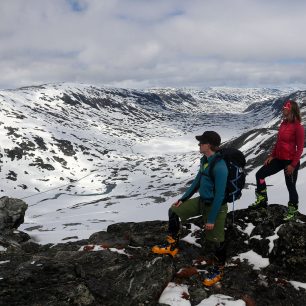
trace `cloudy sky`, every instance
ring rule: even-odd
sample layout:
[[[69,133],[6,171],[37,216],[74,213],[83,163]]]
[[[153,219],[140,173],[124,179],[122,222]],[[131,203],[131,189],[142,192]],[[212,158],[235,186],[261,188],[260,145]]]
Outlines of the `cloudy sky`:
[[[300,0],[57,0],[0,0],[0,89],[54,82],[72,82],[135,88],[162,87],[195,87],[202,88],[211,86],[258,87],[300,86],[306,83],[306,0]]]

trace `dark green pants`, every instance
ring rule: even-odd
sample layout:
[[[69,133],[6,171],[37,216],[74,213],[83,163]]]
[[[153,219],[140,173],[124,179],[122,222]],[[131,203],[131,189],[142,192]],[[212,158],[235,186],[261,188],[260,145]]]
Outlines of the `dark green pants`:
[[[169,218],[173,213],[180,218],[183,223],[189,218],[201,215],[203,216],[203,224],[206,224],[208,216],[213,205],[206,205],[201,201],[199,197],[193,198],[184,202],[178,207],[171,206],[169,210]],[[220,210],[217,215],[214,226],[213,230],[206,231],[206,240],[214,242],[220,243],[224,241],[224,229],[226,217],[228,209],[227,203],[221,206]]]

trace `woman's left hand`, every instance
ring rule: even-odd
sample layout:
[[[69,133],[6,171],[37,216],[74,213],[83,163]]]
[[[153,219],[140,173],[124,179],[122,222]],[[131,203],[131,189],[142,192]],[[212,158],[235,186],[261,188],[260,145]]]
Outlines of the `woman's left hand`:
[[[294,167],[290,165],[288,165],[285,169],[285,171],[286,175],[290,176],[290,174],[291,176],[294,170]]]

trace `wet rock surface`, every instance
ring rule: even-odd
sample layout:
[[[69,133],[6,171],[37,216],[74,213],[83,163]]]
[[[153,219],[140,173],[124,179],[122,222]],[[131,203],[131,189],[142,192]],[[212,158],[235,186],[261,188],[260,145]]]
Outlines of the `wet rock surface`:
[[[169,282],[187,285],[189,294],[183,297],[193,305],[197,305],[204,299],[214,294],[221,294],[244,300],[247,305],[306,305],[306,284],[306,216],[300,214],[295,221],[284,223],[282,217],[287,208],[280,205],[270,205],[267,211],[255,211],[244,209],[235,211],[234,222],[232,213],[228,213],[226,237],[228,244],[228,257],[224,278],[214,286],[207,288],[202,284],[203,274],[207,266],[203,260],[208,257],[205,250],[205,234],[201,227],[201,219],[197,218],[183,225],[179,254],[174,258],[167,256],[154,255],[150,252],[151,247],[164,241],[168,222],[160,221],[120,223],[109,226],[107,231],[97,232],[87,239],[69,243],[40,245],[32,241],[29,236],[16,229],[23,219],[26,203],[16,199],[0,198],[1,216],[13,214],[10,222],[1,223],[2,229],[0,236],[0,305],[93,305],[158,305],[159,297]],[[257,269],[252,260],[243,260],[243,254],[257,253],[259,263],[268,262]]]

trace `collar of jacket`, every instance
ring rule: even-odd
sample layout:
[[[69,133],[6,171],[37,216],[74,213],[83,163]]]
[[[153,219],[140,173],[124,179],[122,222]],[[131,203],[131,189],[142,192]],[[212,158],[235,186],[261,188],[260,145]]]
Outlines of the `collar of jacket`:
[[[218,156],[220,156],[220,154],[221,153],[217,152],[215,153],[209,157],[206,157],[204,154],[203,157],[201,159],[201,164],[207,163],[207,162],[209,163]]]

